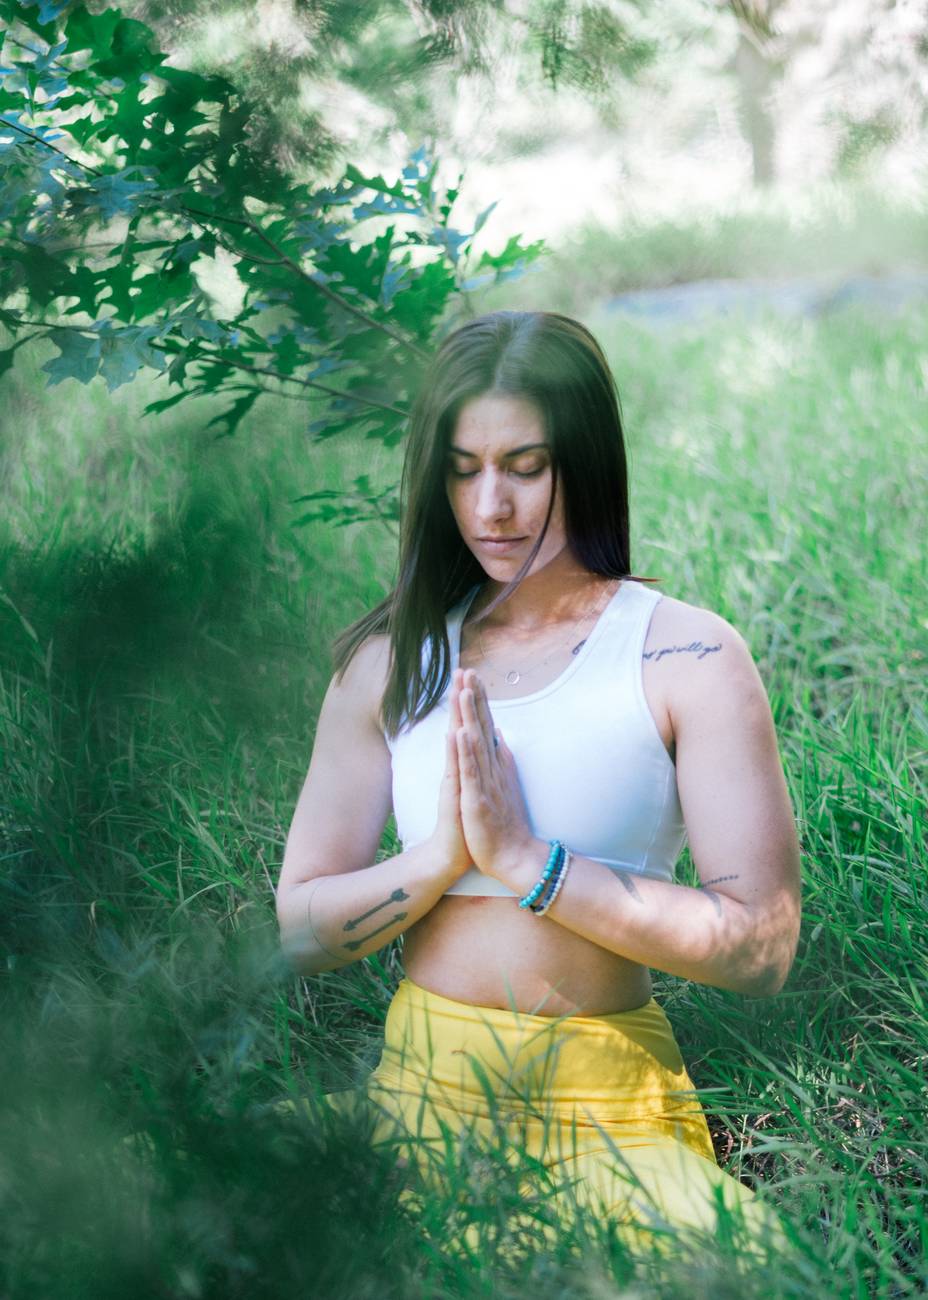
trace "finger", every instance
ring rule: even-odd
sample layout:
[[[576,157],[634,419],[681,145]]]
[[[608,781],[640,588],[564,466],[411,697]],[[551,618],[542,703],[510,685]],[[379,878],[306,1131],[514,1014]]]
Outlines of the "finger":
[[[454,741],[454,733],[450,729],[446,736],[446,756],[445,773],[446,777],[452,777],[454,772],[454,764],[456,760],[456,744]]]
[[[466,726],[462,726],[456,734],[456,743],[458,767],[462,785],[466,782],[470,782],[476,779],[477,775],[476,767],[471,746],[469,742],[469,736]]]
[[[477,712],[482,724],[489,748],[490,758],[495,755],[495,746],[493,746],[493,739],[496,733],[495,725],[484,685],[475,672],[473,679]]]
[[[482,684],[476,670],[470,669],[465,672],[465,687],[472,691],[473,695],[475,712],[482,727],[484,724],[484,717],[481,698],[482,694]]]
[[[488,748],[492,747],[492,741],[485,736],[477,710],[476,702],[472,688],[466,686],[461,694],[462,710],[464,714],[464,723],[470,743],[470,751],[482,785],[485,790],[489,789],[491,778]]]
[[[463,678],[463,671],[457,668],[452,675],[451,691],[449,703],[449,731],[456,731],[462,724],[460,705],[460,694]]]
[[[447,739],[449,762],[449,774],[455,788],[459,788],[460,780],[460,772],[457,737],[455,731],[449,731]]]

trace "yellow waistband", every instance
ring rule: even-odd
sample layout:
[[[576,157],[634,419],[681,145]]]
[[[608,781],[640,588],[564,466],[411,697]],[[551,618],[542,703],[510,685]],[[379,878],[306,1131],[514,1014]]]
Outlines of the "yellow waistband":
[[[374,1080],[381,1086],[408,1091],[448,1090],[460,1099],[470,1096],[475,1102],[489,1092],[500,1098],[534,1097],[557,1109],[581,1104],[604,1115],[638,1117],[693,1107],[692,1086],[666,1014],[653,998],[640,1008],[608,1015],[549,1017],[464,1003],[435,994],[406,979],[400,983],[386,1018],[384,1054]]]

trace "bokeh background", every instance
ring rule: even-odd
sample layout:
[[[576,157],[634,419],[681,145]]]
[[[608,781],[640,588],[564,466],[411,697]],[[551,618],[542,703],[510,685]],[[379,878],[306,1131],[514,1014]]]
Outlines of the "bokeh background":
[[[358,1084],[377,1059],[380,1025],[401,967],[401,944],[344,971],[298,980],[280,962],[272,890],[331,669],[331,638],[389,591],[396,574],[396,517],[305,516],[303,494],[391,493],[399,479],[404,446],[353,430],[316,437],[320,409],[271,386],[227,437],[215,425],[228,403],[208,394],[147,414],[168,392],[166,375],[145,368],[113,392],[101,376],[50,384],[48,339],[19,345],[0,377],[4,509],[0,518],[0,935],[4,1007],[0,1054],[0,1231],[6,1296],[517,1296],[902,1296],[924,1294],[926,1272],[925,1016],[926,488],[928,17],[922,4],[833,0],[579,4],[567,0],[205,3],[125,3],[176,68],[225,76],[250,101],[250,140],[287,174],[315,188],[334,185],[348,164],[390,178],[424,145],[458,195],[464,229],[495,203],[474,248],[499,251],[514,236],[546,246],[521,276],[472,288],[452,303],[454,316],[502,307],[547,308],[580,317],[602,340],[619,382],[632,467],[633,563],[674,595],[719,611],[747,636],[770,695],[803,846],[804,922],[794,973],[776,999],[753,1000],[655,973],[655,985],[707,1108],[719,1161],[778,1204],[794,1241],[795,1255],[754,1271],[722,1242],[670,1265],[628,1256],[602,1223],[546,1249],[524,1220],[525,1197],[498,1153],[451,1151],[445,1192],[404,1188],[388,1155],[371,1149],[363,1117],[348,1126],[319,1107],[285,1120],[277,1103]],[[246,294],[232,259],[220,248],[191,267],[216,321],[233,318]],[[529,1204],[537,1224],[551,1214],[550,1187]],[[380,855],[399,851],[391,820]]]

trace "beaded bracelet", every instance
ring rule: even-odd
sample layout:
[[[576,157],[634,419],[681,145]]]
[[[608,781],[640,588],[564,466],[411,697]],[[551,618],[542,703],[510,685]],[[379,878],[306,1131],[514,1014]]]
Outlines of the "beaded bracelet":
[[[548,894],[537,904],[531,908],[535,915],[542,916],[547,912],[557,897],[562,887],[572,860],[572,855],[569,850],[565,850],[559,872],[551,883]]]
[[[540,899],[556,869],[561,865],[565,849],[559,840],[549,841],[551,850],[545,867],[540,878],[528,893],[517,903],[522,910],[533,906]]]

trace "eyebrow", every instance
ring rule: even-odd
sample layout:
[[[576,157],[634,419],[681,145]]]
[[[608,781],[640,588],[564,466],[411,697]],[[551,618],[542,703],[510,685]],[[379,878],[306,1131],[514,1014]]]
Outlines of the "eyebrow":
[[[525,452],[537,449],[548,449],[548,444],[544,442],[538,442],[531,444],[526,444],[504,453],[504,459],[513,458]],[[474,459],[478,458],[474,453],[458,448],[452,445],[449,449],[449,451],[463,457]]]

